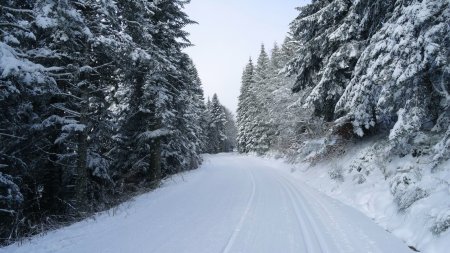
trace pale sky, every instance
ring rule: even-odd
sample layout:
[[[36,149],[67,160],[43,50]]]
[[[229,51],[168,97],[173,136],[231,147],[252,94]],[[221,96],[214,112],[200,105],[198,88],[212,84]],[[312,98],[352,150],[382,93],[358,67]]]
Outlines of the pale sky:
[[[191,56],[198,69],[205,93],[205,97],[210,97],[217,92],[220,102],[234,112],[236,111],[241,81],[242,72],[250,56],[256,61],[262,43],[266,44],[266,49],[268,53],[275,42],[282,43],[289,29],[289,24],[298,14],[296,7],[302,6],[310,2],[309,0],[193,0],[186,7],[186,13],[200,24],[189,26],[186,30],[191,34],[189,38],[195,46],[185,50]]]

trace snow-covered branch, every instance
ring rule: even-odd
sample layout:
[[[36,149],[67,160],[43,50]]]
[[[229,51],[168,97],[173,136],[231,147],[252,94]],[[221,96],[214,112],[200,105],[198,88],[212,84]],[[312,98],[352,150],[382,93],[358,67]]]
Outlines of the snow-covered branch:
[[[27,32],[32,32],[26,28],[23,27],[19,25],[11,23],[0,23],[0,27],[11,27],[19,29]]]
[[[162,129],[159,129],[151,131],[147,131],[139,135],[139,138],[143,140],[148,140],[160,138],[165,136],[171,134],[171,131],[165,128],[160,128]]]
[[[20,9],[8,7],[6,6],[0,5],[0,9],[3,9],[11,12],[22,13],[34,14],[33,10],[24,9]]]
[[[0,133],[1,136],[5,136],[13,138],[25,140],[25,138],[19,136],[9,135],[11,134]]]

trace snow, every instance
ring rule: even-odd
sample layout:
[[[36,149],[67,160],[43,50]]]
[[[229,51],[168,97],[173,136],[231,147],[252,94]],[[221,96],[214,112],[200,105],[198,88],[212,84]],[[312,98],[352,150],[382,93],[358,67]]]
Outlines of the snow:
[[[39,27],[44,29],[56,27],[57,23],[57,20],[52,18],[47,17],[39,15],[36,18],[36,25]]]
[[[144,140],[154,139],[166,136],[167,135],[171,134],[171,132],[170,130],[165,128],[161,128],[153,131],[146,131],[138,136]]]
[[[450,247],[450,215],[450,174],[448,170],[450,162],[443,163],[436,170],[432,169],[433,163],[428,162],[432,158],[422,157],[415,158],[410,155],[404,157],[390,158],[387,162],[379,154],[379,149],[384,146],[381,142],[374,146],[374,142],[365,142],[356,145],[349,149],[343,157],[327,160],[312,167],[304,163],[291,166],[291,170],[296,171],[292,175],[295,179],[304,181],[308,185],[331,197],[357,209],[385,229],[415,248],[426,253],[440,253],[447,252]],[[342,172],[340,180],[332,180],[330,173],[332,168],[339,168]]]
[[[25,72],[36,72],[44,70],[42,65],[35,64],[27,60],[20,60],[16,57],[14,49],[2,42],[0,42],[0,78],[6,78],[17,73],[22,71]]]
[[[181,253],[242,252],[248,253],[281,252],[285,253],[292,252],[411,252],[404,243],[384,230],[363,214],[350,207],[323,194],[304,183],[290,166],[278,161],[234,154],[221,154],[212,156],[206,155],[204,164],[200,169],[173,177],[165,181],[162,187],[110,211],[96,215],[93,219],[86,220],[22,243],[0,248],[0,253],[13,253],[28,252],[41,253],[46,252],[69,253],[73,252],[96,253],[135,252]],[[442,217],[447,215],[443,213],[436,216]]]
[[[68,124],[63,126],[62,129],[62,131],[68,132],[72,131],[79,132],[83,132],[85,130],[86,126],[87,125],[75,123],[71,123],[73,124]]]

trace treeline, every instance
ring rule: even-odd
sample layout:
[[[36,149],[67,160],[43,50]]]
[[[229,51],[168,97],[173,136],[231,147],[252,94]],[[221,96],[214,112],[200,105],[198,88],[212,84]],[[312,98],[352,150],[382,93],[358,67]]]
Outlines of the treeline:
[[[205,153],[215,154],[223,152],[233,152],[236,147],[236,143],[237,129],[233,113],[228,109],[221,104],[216,94],[214,94],[211,101],[209,98],[206,104],[206,118],[207,120],[205,129],[206,131],[207,142],[205,145]]]
[[[237,118],[238,130],[238,148],[240,152],[253,152],[264,154],[272,151],[311,161],[332,155],[345,152],[345,143],[380,134],[387,141],[383,152],[387,155],[412,156],[425,156],[434,167],[449,158],[450,134],[450,20],[450,7],[448,1],[438,0],[383,1],[315,0],[310,4],[300,8],[298,17],[291,23],[290,32],[281,47],[274,46],[270,58],[263,47],[256,63],[250,62],[244,71]]]
[[[229,138],[222,125],[233,126],[232,116],[219,104],[216,95],[211,104],[205,105],[201,83],[194,65],[182,49],[191,45],[183,28],[192,22],[182,10],[187,1],[177,0],[147,1],[123,0],[3,0],[0,7],[0,244],[11,242],[18,238],[40,232],[84,217],[117,204],[143,189],[156,187],[165,176],[181,171],[197,168],[201,162],[200,153],[232,150],[233,143],[222,144]],[[218,145],[210,147],[212,142]]]

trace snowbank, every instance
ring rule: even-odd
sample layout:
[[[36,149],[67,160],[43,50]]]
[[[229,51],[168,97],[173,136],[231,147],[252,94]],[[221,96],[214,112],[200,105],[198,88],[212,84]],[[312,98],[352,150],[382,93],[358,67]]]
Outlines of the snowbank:
[[[361,211],[381,226],[403,240],[409,245],[423,252],[432,253],[447,252],[450,247],[450,189],[450,160],[434,169],[429,157],[423,156],[414,157],[410,155],[405,157],[391,158],[383,157],[383,142],[378,140],[355,145],[343,155],[339,157],[320,162],[311,167],[308,163],[300,163],[289,166],[280,166],[291,171],[293,176],[301,182],[305,182],[309,185],[334,198]]]

